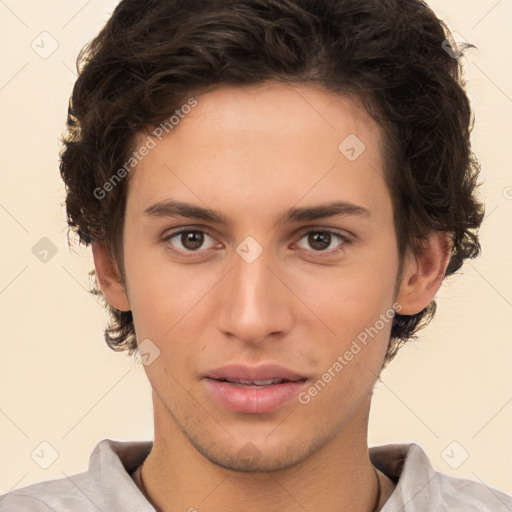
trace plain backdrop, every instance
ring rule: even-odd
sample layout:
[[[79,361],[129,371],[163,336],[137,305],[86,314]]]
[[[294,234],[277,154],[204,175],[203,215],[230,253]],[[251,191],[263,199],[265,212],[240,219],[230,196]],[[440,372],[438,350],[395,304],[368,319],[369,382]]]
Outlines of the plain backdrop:
[[[116,4],[105,0],[31,1],[0,0],[0,133],[1,155],[0,188],[0,310],[2,334],[0,344],[0,493],[35,482],[85,471],[91,451],[101,439],[135,440],[152,438],[152,409],[150,388],[141,365],[107,347],[102,334],[108,316],[87,291],[92,260],[90,249],[67,246],[63,188],[58,171],[58,154],[70,93],[76,77],[75,60],[80,48],[100,30]],[[426,450],[435,468],[444,473],[474,479],[512,494],[512,333],[512,177],[510,151],[512,146],[512,0],[437,0],[429,3],[458,35],[479,47],[464,56],[465,73],[476,119],[472,145],[482,164],[482,195],[488,210],[480,235],[484,254],[465,265],[459,275],[446,280],[438,296],[438,311],[432,324],[420,333],[420,339],[404,347],[377,384],[370,422],[369,445],[415,441]],[[41,250],[48,250],[46,261],[41,261]]]

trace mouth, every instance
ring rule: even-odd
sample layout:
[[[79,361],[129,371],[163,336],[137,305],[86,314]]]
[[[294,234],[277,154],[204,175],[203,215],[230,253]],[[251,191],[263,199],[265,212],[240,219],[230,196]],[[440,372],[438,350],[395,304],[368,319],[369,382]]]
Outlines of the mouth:
[[[280,365],[274,364],[262,364],[258,366],[249,366],[242,364],[229,364],[220,368],[210,371],[205,377],[216,380],[253,385],[270,385],[284,381],[294,382],[305,379],[307,377]]]
[[[293,380],[283,379],[254,380],[228,379],[212,379],[221,382],[225,382],[230,384],[236,387],[249,388],[247,389],[256,388],[255,389],[267,387],[279,384],[291,382],[301,382],[307,380],[304,378],[302,379]]]
[[[224,408],[237,413],[254,414],[270,413],[279,409],[292,400],[306,385],[309,378],[278,365],[270,364],[253,367],[245,366],[240,365],[228,365],[208,373],[203,379],[206,385],[206,391],[213,401]]]

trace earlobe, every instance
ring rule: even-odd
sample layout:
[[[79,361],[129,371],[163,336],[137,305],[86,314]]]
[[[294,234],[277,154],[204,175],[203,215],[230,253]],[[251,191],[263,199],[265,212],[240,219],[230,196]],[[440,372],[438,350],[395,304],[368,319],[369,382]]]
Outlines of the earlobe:
[[[408,315],[413,315],[423,310],[432,300],[442,284],[452,251],[452,243],[450,233],[444,232],[432,232],[424,243],[421,255],[417,256],[409,255],[404,264],[404,268],[397,298],[397,302],[402,306],[399,314]]]
[[[131,309],[122,280],[116,265],[112,259],[103,241],[93,240],[91,244],[95,268],[98,281],[101,289],[109,304],[115,308],[122,311],[128,311]]]

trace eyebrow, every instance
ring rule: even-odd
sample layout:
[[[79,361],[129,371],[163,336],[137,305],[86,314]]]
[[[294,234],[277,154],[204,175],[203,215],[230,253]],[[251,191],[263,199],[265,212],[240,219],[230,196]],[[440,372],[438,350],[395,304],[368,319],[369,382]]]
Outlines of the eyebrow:
[[[285,212],[277,219],[277,223],[289,223],[316,220],[336,216],[353,216],[371,218],[371,212],[365,207],[346,201],[336,201],[309,207],[295,207],[291,208]],[[166,218],[179,216],[184,217],[203,220],[203,221],[230,224],[230,219],[221,212],[205,207],[200,206],[189,203],[169,199],[157,203],[145,209],[144,214],[151,217],[160,218]]]

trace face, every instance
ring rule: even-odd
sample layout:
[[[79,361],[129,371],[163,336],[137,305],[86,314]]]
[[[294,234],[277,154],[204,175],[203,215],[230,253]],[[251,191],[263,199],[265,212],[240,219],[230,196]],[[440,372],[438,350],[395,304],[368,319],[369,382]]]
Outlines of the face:
[[[227,468],[254,471],[284,469],[302,461],[349,432],[364,437],[371,391],[382,365],[389,338],[396,295],[399,264],[391,198],[385,182],[381,131],[356,98],[334,95],[307,85],[291,87],[271,82],[252,88],[223,87],[195,98],[198,104],[141,160],[130,181],[124,230],[124,259],[127,297],[140,344],[144,339],[158,356],[145,368],[153,390],[157,435],[170,439],[177,430],[208,459]],[[293,373],[295,381],[259,388],[223,383],[211,378],[213,371],[231,364],[257,370],[268,364],[278,365]],[[209,218],[197,212],[173,214],[177,202],[215,211],[218,217]],[[317,208],[339,202],[338,208]]]

